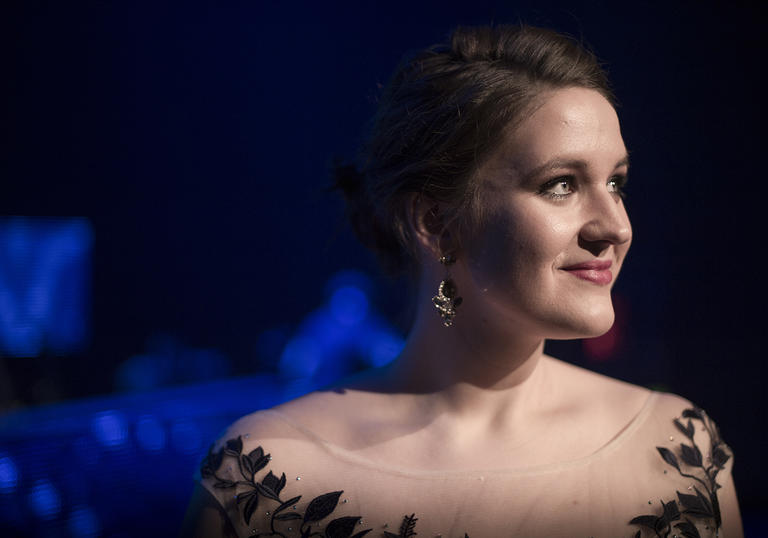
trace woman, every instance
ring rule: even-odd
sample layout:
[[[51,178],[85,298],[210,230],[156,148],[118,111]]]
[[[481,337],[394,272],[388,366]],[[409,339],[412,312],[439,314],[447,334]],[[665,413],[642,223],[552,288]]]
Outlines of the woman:
[[[349,167],[340,171],[339,182],[349,200],[352,221],[364,242],[375,249],[389,266],[409,270],[417,283],[417,314],[404,351],[392,364],[271,409],[246,416],[232,425],[203,463],[200,482],[187,519],[185,532],[202,536],[500,536],[742,536],[741,523],[731,474],[732,454],[705,413],[680,396],[657,393],[564,363],[543,353],[544,340],[593,337],[607,332],[614,320],[610,291],[627,253],[633,233],[622,200],[629,164],[607,80],[594,57],[569,38],[532,26],[457,29],[449,46],[426,50],[400,67],[384,95],[359,173]]]

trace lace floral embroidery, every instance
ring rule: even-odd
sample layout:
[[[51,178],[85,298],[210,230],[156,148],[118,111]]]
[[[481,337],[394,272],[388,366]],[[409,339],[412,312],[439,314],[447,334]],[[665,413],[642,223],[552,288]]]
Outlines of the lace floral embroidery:
[[[643,515],[633,518],[629,523],[651,529],[657,537],[668,537],[675,528],[675,535],[687,538],[702,538],[693,521],[705,522],[707,529],[711,529],[716,537],[721,526],[721,517],[717,491],[722,486],[716,482],[717,476],[731,456],[728,452],[728,448],[722,440],[716,424],[698,406],[683,411],[682,418],[688,419],[686,425],[677,417],[673,421],[676,428],[689,440],[691,444],[681,443],[677,456],[673,451],[663,447],[656,447],[662,459],[682,476],[695,481],[699,484],[689,487],[695,494],[676,492],[678,500],[661,501],[661,515]],[[709,437],[709,451],[705,461],[700,448],[694,440],[695,427],[693,420],[700,422]],[[638,530],[634,537],[640,538],[642,531]]]
[[[279,478],[270,470],[260,483],[255,480],[256,473],[263,469],[272,458],[260,446],[244,455],[242,437],[228,441],[218,452],[213,452],[212,447],[201,466],[201,474],[203,478],[211,478],[215,480],[213,487],[221,489],[233,489],[239,486],[246,488],[236,495],[236,505],[245,525],[249,526],[254,513],[261,503],[269,501],[278,506],[268,511],[270,531],[252,529],[252,536],[275,536],[287,538],[289,536],[332,538],[359,538],[371,532],[370,528],[354,533],[361,520],[361,516],[344,516],[332,520],[321,530],[318,524],[335,510],[343,491],[330,492],[314,498],[309,504],[303,514],[296,511],[296,504],[301,499],[300,495],[285,499],[281,498],[281,493],[286,484],[285,472]],[[220,477],[215,473],[221,466],[225,456],[236,459],[241,480],[231,480]],[[409,538],[416,535],[415,528],[416,516],[412,514],[404,517],[399,534],[384,531],[385,538]]]
[[[212,446],[201,466],[201,476],[214,479],[213,488],[228,489],[242,488],[235,496],[238,513],[248,528],[259,505],[270,502],[270,509],[265,513],[270,516],[269,529],[252,529],[252,536],[276,536],[286,538],[290,536],[333,538],[359,538],[371,532],[370,528],[355,532],[362,520],[361,516],[344,516],[331,520],[322,530],[321,521],[331,515],[337,507],[343,491],[328,492],[311,500],[303,514],[296,510],[301,495],[285,499],[280,496],[286,484],[285,472],[279,478],[270,470],[259,483],[254,476],[265,467],[272,458],[260,446],[244,455],[242,437],[228,440],[216,453]],[[715,480],[731,456],[729,449],[722,440],[716,424],[698,406],[683,411],[682,417],[687,423],[676,417],[672,422],[691,444],[681,443],[677,453],[664,447],[656,447],[663,461],[681,475],[698,483],[689,487],[693,493],[676,492],[678,500],[660,501],[659,515],[642,515],[634,518],[628,523],[648,529],[658,538],[668,538],[672,532],[682,538],[702,538],[693,521],[703,523],[716,537],[722,524],[717,492],[722,486]],[[404,516],[398,533],[383,531],[383,538],[410,538],[417,535],[415,514]],[[217,475],[225,457],[235,458],[241,479],[231,480]],[[701,449],[694,440],[695,427],[694,421],[700,422],[709,437],[708,455],[704,459]],[[641,538],[643,530],[638,530],[633,538]]]

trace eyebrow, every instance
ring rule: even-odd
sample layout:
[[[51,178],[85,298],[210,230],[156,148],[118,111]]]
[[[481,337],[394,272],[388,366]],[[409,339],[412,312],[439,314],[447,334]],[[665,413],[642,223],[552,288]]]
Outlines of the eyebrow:
[[[525,181],[531,180],[535,177],[552,170],[563,168],[570,168],[585,169],[588,167],[588,163],[581,159],[564,159],[556,157],[535,168],[525,175]],[[614,169],[623,166],[629,166],[629,155],[628,153],[614,165]]]

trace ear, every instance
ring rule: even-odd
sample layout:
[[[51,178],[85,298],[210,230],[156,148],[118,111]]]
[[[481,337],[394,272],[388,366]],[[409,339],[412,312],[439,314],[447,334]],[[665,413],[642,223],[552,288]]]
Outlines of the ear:
[[[445,219],[445,205],[419,194],[414,194],[409,205],[409,222],[421,254],[425,254],[434,259],[438,259],[442,255],[450,251],[453,247],[451,235]]]

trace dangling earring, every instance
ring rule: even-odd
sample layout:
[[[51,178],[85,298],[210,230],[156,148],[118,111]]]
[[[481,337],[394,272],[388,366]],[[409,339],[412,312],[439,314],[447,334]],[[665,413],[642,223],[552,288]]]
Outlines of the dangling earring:
[[[452,325],[453,318],[456,314],[456,309],[462,302],[462,298],[457,296],[457,287],[451,278],[449,266],[454,264],[456,260],[451,254],[441,256],[439,260],[446,268],[446,276],[440,283],[437,295],[431,299],[442,317],[444,326],[449,327]]]

